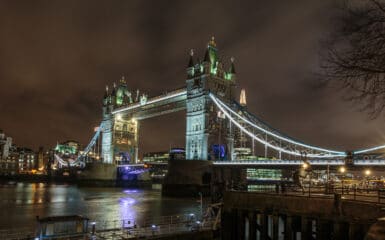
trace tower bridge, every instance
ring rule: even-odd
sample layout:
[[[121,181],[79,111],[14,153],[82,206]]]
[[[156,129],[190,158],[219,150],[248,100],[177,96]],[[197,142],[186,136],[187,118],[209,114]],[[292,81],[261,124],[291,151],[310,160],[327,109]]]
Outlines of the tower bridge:
[[[239,102],[236,100],[235,91],[237,75],[235,69],[234,57],[228,60],[226,65],[220,59],[217,46],[213,37],[207,45],[202,62],[197,59],[191,50],[186,71],[185,87],[170,91],[159,96],[151,97],[137,90],[130,89],[124,76],[117,84],[113,84],[112,88],[107,87],[103,99],[103,116],[100,126],[87,147],[71,165],[85,166],[84,160],[91,151],[95,151],[95,145],[101,141],[99,162],[116,166],[123,166],[129,164],[138,164],[140,120],[146,119],[181,111],[186,111],[186,128],[185,132],[186,140],[186,160],[194,160],[209,161],[219,166],[233,166],[238,165],[265,166],[282,165],[280,166],[299,165],[305,161],[309,161],[316,165],[343,165],[348,161],[351,165],[370,166],[378,166],[385,165],[385,158],[378,154],[374,157],[357,159],[353,160],[353,156],[371,153],[384,149],[385,145],[347,152],[310,145],[290,137],[278,131],[247,110],[245,92],[241,90],[241,98]],[[258,160],[255,151],[257,145],[262,146],[264,159]],[[251,149],[249,158],[245,159],[242,152],[245,149]],[[268,158],[273,156],[277,159]]]

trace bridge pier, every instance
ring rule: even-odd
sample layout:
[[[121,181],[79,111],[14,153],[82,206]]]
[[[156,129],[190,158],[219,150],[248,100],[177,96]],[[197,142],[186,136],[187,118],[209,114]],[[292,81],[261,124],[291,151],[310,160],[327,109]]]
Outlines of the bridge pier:
[[[198,197],[200,193],[206,196],[210,196],[211,171],[211,167],[212,163],[210,161],[202,160],[170,160],[168,164],[168,172],[164,180],[162,187],[162,195],[166,196],[183,197]]]
[[[366,227],[361,224],[356,222],[352,222],[349,224],[349,228],[348,233],[349,239],[355,239],[353,238],[360,239],[364,239],[365,235],[366,234],[362,234],[368,231],[364,228]]]
[[[292,240],[294,239],[293,232],[293,217],[291,216],[285,215],[284,220],[284,239],[287,240]]]
[[[311,219],[306,216],[302,216],[301,219],[301,239],[312,239],[312,223],[313,223],[312,219]]]
[[[348,239],[349,237],[349,223],[345,222],[335,222],[333,225],[333,237],[336,239]]]
[[[249,239],[256,239],[257,223],[256,212],[254,211],[250,211],[249,213],[248,211],[249,227],[249,231],[248,236],[249,234]]]
[[[117,170],[115,165],[106,163],[91,163],[87,165],[87,167],[82,173],[79,178],[80,182],[78,183],[82,184],[83,183],[88,185],[103,186],[115,186],[116,182]]]

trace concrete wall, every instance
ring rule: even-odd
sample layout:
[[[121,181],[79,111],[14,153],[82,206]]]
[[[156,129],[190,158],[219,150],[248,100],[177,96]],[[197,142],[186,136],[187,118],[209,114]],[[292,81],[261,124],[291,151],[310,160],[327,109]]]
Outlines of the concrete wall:
[[[377,219],[385,214],[383,209],[384,205],[373,203],[368,203],[349,200],[344,200],[338,197],[333,198],[294,196],[289,196],[263,193],[241,192],[225,192],[224,197],[224,206],[222,218],[222,239],[297,239],[298,234],[303,239],[363,239],[369,228]]]
[[[87,168],[83,172],[80,178],[80,179],[89,180],[95,179],[96,180],[102,180],[115,181],[116,179],[117,173],[117,169],[115,165],[106,163],[89,163],[91,164],[87,164]]]
[[[205,178],[211,178],[211,162],[204,160],[170,160],[168,166],[168,172],[164,180],[162,187],[162,194],[166,196],[183,196],[187,197],[192,196],[197,196],[199,192],[203,193],[205,195],[209,195],[210,179],[206,179],[209,181],[206,184],[204,181]]]

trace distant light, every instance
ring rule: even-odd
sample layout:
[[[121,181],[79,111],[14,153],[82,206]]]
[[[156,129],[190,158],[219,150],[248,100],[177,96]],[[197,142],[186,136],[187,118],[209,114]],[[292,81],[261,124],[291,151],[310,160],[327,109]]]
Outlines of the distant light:
[[[190,213],[189,216],[194,216],[195,214],[194,213]]]
[[[346,170],[345,167],[340,167],[339,170],[341,173],[345,173]]]
[[[155,227],[156,229],[156,225],[152,224],[154,225],[150,226],[154,229]]]
[[[96,222],[91,222],[91,225],[96,225]]]
[[[365,175],[368,176],[372,173],[371,172],[368,168],[366,171],[365,169]]]
[[[309,166],[309,164],[305,162],[302,164],[303,169],[305,169],[306,170]]]

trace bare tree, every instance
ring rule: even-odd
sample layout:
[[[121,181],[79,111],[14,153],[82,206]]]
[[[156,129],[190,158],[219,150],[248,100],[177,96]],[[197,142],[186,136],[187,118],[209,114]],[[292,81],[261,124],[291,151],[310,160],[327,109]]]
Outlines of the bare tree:
[[[338,20],[336,33],[326,45],[327,49],[321,65],[323,69],[328,83],[336,83],[348,92],[349,100],[356,101],[361,104],[361,109],[369,113],[370,117],[375,118],[384,112],[385,106],[385,2],[378,0],[362,0],[355,2],[345,2],[342,15]]]

